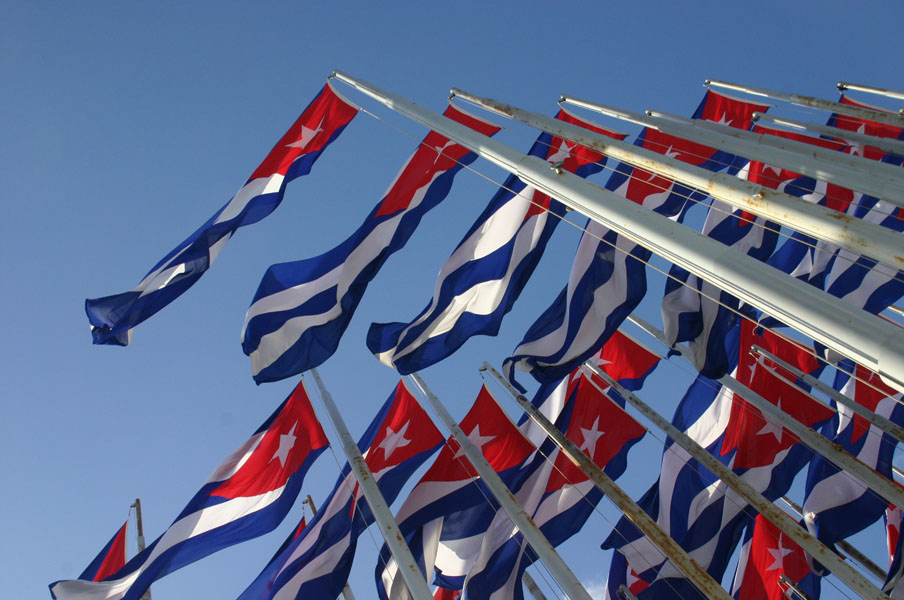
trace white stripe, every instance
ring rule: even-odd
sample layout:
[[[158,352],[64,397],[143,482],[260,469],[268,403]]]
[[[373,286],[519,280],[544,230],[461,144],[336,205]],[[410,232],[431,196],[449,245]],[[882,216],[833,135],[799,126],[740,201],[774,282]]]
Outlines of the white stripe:
[[[215,220],[214,223],[220,223],[228,221],[237,217],[254,198],[261,195],[278,192],[284,180],[284,176],[280,174],[274,174],[269,177],[254,179],[243,186],[227,204]]]

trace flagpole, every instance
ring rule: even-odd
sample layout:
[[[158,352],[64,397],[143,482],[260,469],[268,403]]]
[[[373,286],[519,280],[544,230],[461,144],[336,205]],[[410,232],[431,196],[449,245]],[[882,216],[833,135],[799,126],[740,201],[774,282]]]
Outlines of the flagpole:
[[[865,407],[809,374],[804,372],[757,345],[752,345],[750,351],[754,354],[761,355],[788,371],[807,384],[825,394],[838,403],[846,407],[869,422],[899,441],[904,443],[904,428],[898,425],[887,418]],[[803,390],[795,383],[782,376],[774,370],[767,368],[772,374],[813,398],[812,394]]]
[[[560,430],[532,405],[528,399],[514,389],[509,382],[490,365],[484,361],[482,368],[490,373],[510,394],[524,411],[556,444],[561,450],[631,521],[701,592],[705,597],[713,599],[731,600],[731,596],[674,540],[660,528],[654,520],[573,442],[566,437]]]
[[[342,598],[345,600],[356,600],[351,590],[350,586],[347,581],[341,592]],[[312,517],[317,515],[317,509],[312,497],[308,494],[305,499],[304,502],[308,504],[312,512]]]
[[[811,450],[825,457],[841,469],[846,471],[887,501],[904,507],[904,489],[809,427],[784,412],[781,408],[770,402],[761,395],[731,376],[726,375],[715,380],[762,412],[764,419],[777,423],[789,431],[804,445]],[[632,314],[629,319],[664,344],[664,334],[643,319]],[[681,357],[690,362],[686,355],[687,349],[677,343],[672,349],[679,353]],[[832,408],[810,394],[807,394],[810,398],[834,412]]]
[[[862,85],[840,81],[836,84],[839,91],[850,90],[879,95],[900,100],[904,100],[904,92],[894,90]]]
[[[637,396],[596,366],[585,363],[582,368],[591,372],[605,381],[642,414],[664,432],[679,446],[738,494],[750,505],[818,561],[824,565],[856,593],[866,599],[888,600],[888,596],[852,567],[808,532],[802,528],[783,511],[757,491],[733,471],[718,460],[691,438],[660,415]],[[599,385],[590,377],[590,383],[599,389]]]
[[[900,115],[817,98],[809,96],[788,93],[751,86],[735,84],[718,80],[706,79],[703,86],[725,88],[750,94],[788,102],[792,104],[836,113],[860,119],[864,119],[899,127],[904,127],[904,118]]]
[[[754,121],[766,121],[770,123],[808,131],[835,138],[842,139],[848,142],[859,143],[876,147],[884,151],[904,156],[904,142],[891,138],[886,138],[810,122],[798,121],[798,120],[756,112],[751,116]]]
[[[904,268],[900,234],[887,228],[842,213],[725,173],[715,173],[694,165],[555,119],[453,88],[452,93],[498,114],[521,121],[531,126],[598,151],[610,157],[704,191],[713,197],[730,205],[858,254],[862,254],[897,268]]]
[[[685,227],[566,171],[554,168],[539,158],[527,156],[394,94],[390,94],[370,84],[336,71],[334,76],[394,110],[433,129],[520,178],[529,185],[560,200],[569,207],[580,211],[599,223],[785,323],[842,355],[847,356],[879,373],[897,389],[904,391],[904,331],[890,331],[885,322],[826,293]]]
[[[674,136],[724,150],[743,157],[780,167],[830,183],[862,192],[900,206],[904,205],[904,186],[896,167],[868,159],[831,151],[817,146],[764,134],[759,134],[704,121],[687,119],[673,115],[651,111],[642,114],[607,105],[571,97],[563,96],[561,101],[618,119],[640,124]]]
[[[325,387],[316,369],[310,369],[311,373],[320,393],[321,399],[330,419],[336,430],[352,471],[370,508],[381,533],[395,561],[412,597],[416,600],[434,600],[424,576],[421,572],[384,499],[360,450],[348,430],[331,396]]]
[[[136,519],[136,529],[137,537],[136,542],[138,553],[142,552],[146,546],[143,531],[143,523],[141,509],[141,503],[140,498],[136,498],[134,503],[129,507],[135,509]],[[151,600],[151,596],[150,585],[141,597],[140,600]]]
[[[547,600],[546,596],[542,592],[533,577],[526,571],[524,571],[522,578],[524,585],[535,600]]]
[[[887,573],[883,570],[871,560],[853,546],[846,540],[840,540],[834,543],[844,552],[860,564],[880,581],[884,583]],[[784,495],[781,499],[790,508],[803,519],[803,509],[796,503]]]
[[[415,383],[441,420],[449,430],[469,462],[527,542],[553,575],[568,597],[572,600],[591,600],[590,596],[574,574],[549,542],[479,450],[467,437],[439,400],[429,389],[417,373],[412,373],[408,377]]]

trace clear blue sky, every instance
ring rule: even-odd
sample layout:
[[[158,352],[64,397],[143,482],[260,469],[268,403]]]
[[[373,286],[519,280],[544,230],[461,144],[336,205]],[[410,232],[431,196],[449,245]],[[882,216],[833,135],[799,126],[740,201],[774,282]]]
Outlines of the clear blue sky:
[[[377,201],[424,130],[378,111],[412,135],[361,114],[307,177],[290,185],[286,200],[272,217],[237,234],[204,278],[189,293],[136,330],[130,348],[91,346],[83,299],[130,290],[153,264],[232,196],[334,69],[342,69],[439,111],[454,86],[550,114],[562,92],[636,110],[653,107],[688,116],[702,97],[707,76],[833,99],[838,79],[901,89],[901,3],[887,0],[859,9],[845,2],[432,3],[299,2],[137,3],[7,2],[0,10],[0,171],[3,188],[0,263],[5,336],[0,358],[3,379],[0,478],[3,483],[0,556],[7,598],[46,598],[49,581],[77,576],[125,518],[131,501],[141,496],[149,541],[163,531],[216,465],[251,434],[293,387],[294,381],[255,386],[237,340],[245,311],[267,265],[316,255],[344,239]],[[411,319],[429,299],[437,269],[494,191],[493,183],[463,172],[447,201],[427,218],[407,249],[394,256],[370,289],[337,354],[320,371],[357,438],[398,379],[363,346],[370,322]],[[564,282],[578,236],[573,227],[561,226],[536,276],[496,339],[473,340],[457,355],[423,373],[458,418],[464,414],[481,385],[476,369],[484,359],[499,364]],[[300,516],[298,506],[279,531],[206,559],[154,584],[154,600],[235,597],[250,582]],[[602,584],[610,559],[598,546],[618,514],[605,500],[584,531],[562,550],[587,585]],[[661,441],[649,436],[635,451],[622,484],[636,495],[655,480]],[[685,369],[664,363],[645,394],[668,415],[691,377]],[[376,549],[367,533],[361,539],[351,584],[360,598],[371,597]],[[322,503],[339,466],[328,453],[313,468],[303,491]],[[651,276],[647,314],[656,315],[663,282]],[[526,151],[534,134],[516,130],[500,137]],[[876,530],[862,542],[880,557],[883,544]],[[498,182],[503,175],[483,162],[477,169]]]

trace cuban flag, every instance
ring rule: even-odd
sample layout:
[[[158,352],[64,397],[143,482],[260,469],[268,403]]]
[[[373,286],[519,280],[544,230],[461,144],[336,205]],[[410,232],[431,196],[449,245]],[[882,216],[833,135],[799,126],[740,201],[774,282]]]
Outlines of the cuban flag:
[[[904,128],[849,116],[833,113],[827,124],[833,127],[877,137],[896,139],[900,140],[904,139]],[[881,160],[885,155],[885,151],[873,146],[856,143],[854,147],[854,154],[875,160]],[[841,93],[839,102],[845,104],[882,112],[890,112],[883,108],[856,101]]]
[[[821,455],[816,455],[810,465],[806,483],[806,495],[803,507],[806,526],[820,541],[832,548],[836,542],[861,531],[880,519],[888,506],[888,501],[881,498],[855,478],[840,470]],[[868,466],[889,479],[893,478],[892,467],[897,440],[844,406],[838,405],[836,414],[824,430],[825,435],[841,448]],[[846,396],[873,412],[889,419],[899,425],[904,425],[904,410],[902,395],[884,384],[877,374],[846,360],[836,374],[834,387]],[[853,378],[844,371],[853,372]]]
[[[765,419],[760,411],[713,380],[700,375],[680,403],[672,422],[768,499],[774,500],[787,493],[795,476],[811,458],[812,453],[780,426]],[[687,453],[668,440],[664,451],[660,477],[639,503],[650,516],[716,579],[720,579],[745,526],[751,519],[747,505]],[[726,339],[736,358],[735,378],[808,427],[815,427],[830,419],[833,412],[774,375],[773,371],[790,381],[800,384],[793,375],[764,359],[759,361],[747,352],[752,344],[757,344],[805,372],[818,373],[821,365],[810,353],[767,331],[757,333],[751,323],[744,321]],[[670,562],[662,565],[663,557],[626,519],[622,519],[604,544],[604,548],[616,548],[624,555],[630,565],[651,584],[652,593],[663,591],[683,578]]]
[[[758,514],[753,522],[747,527],[731,589],[732,596],[737,600],[781,600],[797,596],[789,592],[786,584],[780,583],[780,579],[783,575],[812,600],[818,600],[820,593],[820,577],[811,571],[806,555],[800,546],[785,536],[775,525]]]
[[[649,583],[640,577],[628,564],[624,556],[619,551],[614,551],[610,563],[605,590],[604,600],[625,600],[625,596],[624,592],[626,591],[636,596],[649,587]]]
[[[406,244],[424,215],[447,196],[457,173],[476,159],[476,154],[431,131],[404,165],[384,196],[358,229],[340,245],[317,257],[273,265],[265,273],[246,316],[242,334],[242,349],[251,358],[253,376],[257,383],[279,380],[318,366],[333,354],[368,285],[388,258]],[[499,127],[470,115],[450,105],[444,113],[446,117],[488,136],[495,134]]]
[[[128,520],[122,526],[77,579],[89,581],[100,581],[114,574],[126,564],[126,536]]]
[[[904,552],[902,552],[902,545],[904,539],[901,535],[902,521],[902,510],[891,503],[886,509],[885,516],[886,531],[889,556],[889,567],[888,574],[881,590],[894,600],[904,600],[904,585],[900,584],[904,568]]]
[[[448,575],[454,572],[467,571],[467,563],[477,555],[470,556],[462,549],[473,544],[473,536],[480,536],[481,531],[469,532],[457,525],[471,516],[489,514],[489,518],[483,517],[483,531],[489,523],[497,505],[488,489],[484,486],[454,439],[450,437],[433,464],[412,490],[396,515],[400,530],[428,581],[437,567]],[[480,448],[484,457],[510,488],[517,488],[524,476],[524,469],[535,449],[498,405],[486,387],[482,387],[474,403],[459,426],[471,442]],[[398,567],[384,544],[380,554],[375,574],[378,595],[382,600],[407,598],[407,589],[398,573]],[[445,579],[445,589],[462,587],[453,585]],[[455,538],[459,532],[467,535]]]
[[[604,390],[609,387],[596,378],[596,386],[578,368],[568,379],[568,400],[555,425],[613,479],[617,479],[625,470],[628,450],[645,434],[645,429],[623,411],[624,400],[615,394],[611,401]],[[580,530],[602,497],[602,493],[551,441],[547,441],[534,459],[532,473],[516,495],[521,505],[553,546],[558,546]],[[480,554],[465,581],[464,594],[468,599],[494,598],[498,599],[523,598],[521,579],[525,571],[537,558],[506,513],[499,510],[483,539]],[[634,344],[632,355],[639,359],[632,365],[603,364],[602,368],[618,379],[619,370],[627,375],[626,379],[643,379],[657,364],[659,357]],[[633,343],[619,334],[606,345]]]
[[[504,362],[503,369],[511,382],[520,388],[514,377],[514,370],[528,371],[539,382],[551,382],[562,378],[578,365],[596,353],[640,302],[646,293],[646,277],[645,264],[653,253],[589,219],[576,254],[567,285],[553,302],[531,326],[511,356]],[[680,220],[692,200],[701,201],[706,195],[645,170],[622,164],[616,167],[605,188],[661,215]],[[647,128],[638,136],[635,145],[708,170],[717,171],[732,167],[737,160],[733,155]],[[709,91],[695,113],[695,117],[738,126],[749,126],[752,112],[766,110],[766,106],[742,102]]]
[[[243,600],[306,598],[337,598],[347,581],[354,556],[358,536],[375,520],[350,468],[346,463],[331,494],[320,510],[300,533],[293,532],[281,552],[271,560],[260,574],[239,597]],[[411,474],[439,448],[444,438],[404,384],[400,381],[357,444],[387,504],[391,504]]]
[[[329,144],[333,142],[357,113],[358,109],[333,90],[329,82],[308,106],[233,198],[191,235],[156,264],[133,290],[110,296],[86,300],[86,309],[95,344],[129,345],[132,329],[181,295],[203,275],[238,228],[258,222],[274,211],[282,200],[286,185],[294,179],[308,174],[316,161]]]
[[[98,582],[76,580],[60,581],[50,585],[51,595],[58,600],[138,600],[153,582],[167,574],[224,548],[268,533],[279,525],[295,501],[308,468],[327,446],[328,441],[315,415],[303,386],[300,382],[291,394],[249,440],[229,456],[214,472],[166,532],[114,574]]]
[[[548,241],[565,212],[565,205],[527,186],[513,174],[504,183],[441,269],[430,304],[410,323],[373,323],[367,335],[367,346],[381,362],[403,374],[409,374],[434,364],[453,353],[473,335],[496,335],[505,314],[510,311],[540,259]],[[603,168],[603,155],[543,132],[527,154],[542,158],[582,177],[598,172]],[[604,134],[612,134],[563,110],[555,118]]]

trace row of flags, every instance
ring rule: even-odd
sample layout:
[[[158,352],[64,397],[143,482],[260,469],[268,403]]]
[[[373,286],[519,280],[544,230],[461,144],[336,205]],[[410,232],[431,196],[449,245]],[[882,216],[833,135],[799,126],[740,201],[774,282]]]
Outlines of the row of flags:
[[[797,473],[808,467],[803,524],[829,546],[887,515],[890,531],[899,530],[900,512],[791,436],[717,381],[728,373],[802,423],[814,428],[889,479],[896,440],[839,406],[828,408],[810,399],[797,376],[749,353],[752,343],[764,347],[806,373],[818,375],[824,363],[770,330],[784,326],[683,270],[673,266],[661,304],[667,344],[688,342],[700,373],[679,404],[672,422],[772,501],[784,496]],[[258,383],[283,379],[318,366],[333,354],[367,287],[389,256],[404,246],[425,214],[448,196],[454,176],[477,156],[433,131],[419,145],[362,225],[340,245],[317,257],[269,267],[247,313],[241,341]],[[504,362],[503,371],[517,388],[516,371],[525,371],[542,384],[534,402],[600,465],[620,475],[627,450],[643,434],[576,369],[585,361],[629,345],[617,329],[646,295],[646,265],[651,252],[588,220],[567,284]],[[565,207],[512,176],[502,185],[441,269],[429,305],[410,322],[372,323],[365,342],[376,358],[405,375],[444,360],[474,335],[495,335],[536,267]],[[205,485],[163,536],[125,565],[87,570],[79,579],[51,584],[54,598],[139,597],[152,581],[213,551],[275,529],[293,503],[309,464],[327,445],[312,412],[301,427],[280,420],[281,408]],[[132,292],[85,301],[95,343],[127,345],[134,327],[180,295],[200,277],[238,227],[257,222],[277,209],[288,182],[308,173],[324,149],[337,138],[358,110],[327,84],[230,202],[155,266]],[[400,509],[400,527],[425,575],[445,594],[461,590],[466,597],[521,597],[520,575],[536,558],[449,441]],[[659,478],[639,504],[713,576],[721,580],[733,550],[745,539],[734,592],[741,599],[765,571],[761,539],[776,542],[777,563],[793,549],[727,487],[682,450],[667,441]],[[895,269],[804,236],[711,199],[701,233],[871,312],[879,313],[904,295],[904,276]],[[554,469],[556,451],[526,423],[515,429],[484,389],[461,426],[486,455],[497,438],[510,445],[492,465],[555,545],[574,534],[599,500],[598,491],[564,465]],[[373,519],[346,467],[322,510],[306,526],[297,528],[242,597],[294,597],[304,592],[338,596],[360,533]],[[646,128],[634,144],[714,172],[722,171],[898,231],[904,231],[901,208],[874,198]],[[413,400],[401,384],[359,443],[387,500],[393,501],[410,475],[444,442],[429,419],[417,426],[419,447],[399,420]],[[698,593],[626,518],[602,544],[614,551],[609,578],[610,596],[623,586],[639,597],[694,597]],[[623,163],[614,167],[605,188],[664,216],[681,222],[694,204],[708,202],[705,194]],[[766,135],[776,135],[901,166],[901,158],[873,148],[752,125],[752,115],[769,107],[708,91],[693,117]],[[834,387],[864,406],[902,425],[901,396],[857,365],[841,363]],[[584,178],[606,168],[605,155],[543,133],[528,153]],[[385,548],[375,574],[381,598],[404,597],[404,589]],[[903,130],[833,114],[830,125],[902,140]],[[599,358],[608,369],[637,368],[613,377],[639,383],[651,370],[632,348],[630,361]],[[444,116],[485,135],[494,135],[500,128],[450,105]],[[620,140],[627,136],[598,127],[562,109],[556,118]],[[811,561],[806,574],[783,568],[791,583],[819,591],[802,580],[825,571]],[[901,552],[894,553],[887,589],[894,590],[901,571]],[[303,403],[300,385],[284,404]],[[308,436],[304,451],[293,452],[300,434]]]

